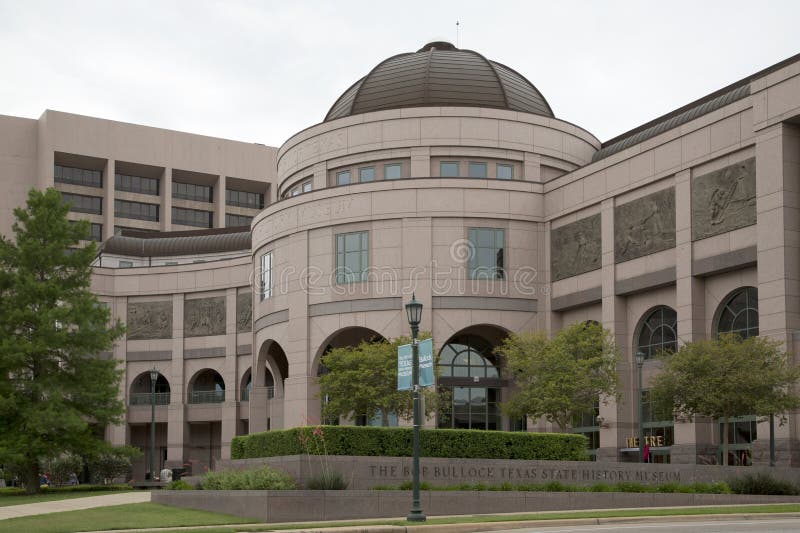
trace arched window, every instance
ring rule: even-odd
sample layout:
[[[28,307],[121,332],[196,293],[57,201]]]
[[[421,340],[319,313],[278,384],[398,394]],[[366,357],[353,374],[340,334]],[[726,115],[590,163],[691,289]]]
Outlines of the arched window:
[[[465,335],[455,338],[443,347],[440,353],[439,369],[441,377],[464,377],[499,378],[498,368],[486,357],[492,352],[492,347],[485,341],[478,337]]]
[[[754,287],[743,287],[728,295],[718,311],[718,316],[715,333],[736,333],[743,339],[753,336],[757,336],[759,332],[758,290]]]
[[[647,313],[640,323],[635,347],[637,352],[642,352],[646,358],[650,358],[663,351],[677,351],[677,315],[674,309],[667,306],[660,306]]]

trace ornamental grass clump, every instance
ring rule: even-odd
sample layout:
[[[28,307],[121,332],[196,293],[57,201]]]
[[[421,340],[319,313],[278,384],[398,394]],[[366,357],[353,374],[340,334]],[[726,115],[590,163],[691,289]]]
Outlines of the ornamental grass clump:
[[[309,471],[311,471],[311,455],[315,455],[319,457],[320,469],[320,473],[309,478],[306,483],[307,488],[311,490],[345,490],[349,484],[342,474],[332,469],[329,463],[324,428],[320,425],[312,427],[305,426],[301,428],[297,436],[308,460]]]
[[[265,466],[256,469],[246,470],[232,470],[213,472],[209,472],[202,477],[201,486],[203,490],[290,490],[296,488],[295,481],[287,474]]]

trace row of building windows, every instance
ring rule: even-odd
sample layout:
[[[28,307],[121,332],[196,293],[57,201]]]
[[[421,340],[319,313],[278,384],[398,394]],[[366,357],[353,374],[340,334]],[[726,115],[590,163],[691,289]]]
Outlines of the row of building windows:
[[[70,204],[70,211],[91,214],[102,214],[102,208],[103,198],[99,197],[90,196],[67,193],[61,193],[62,202]]]
[[[310,178],[296,184],[290,188],[283,192],[282,197],[284,199],[290,197],[299,196],[297,195],[313,191],[313,182]]]
[[[121,191],[158,196],[159,194],[159,179],[139,176],[135,176],[117,173],[115,176],[115,189]]]
[[[252,221],[253,217],[244,215],[226,214],[225,217],[225,227],[231,227],[250,226]]]
[[[115,217],[149,221],[159,221],[159,205],[123,200],[115,200]]]
[[[85,169],[60,165],[54,165],[54,182],[60,183],[87,186],[91,187],[102,188],[103,186],[102,180],[103,172],[98,170]]]
[[[172,194],[174,198],[210,203],[213,201],[213,187],[210,186],[172,181]]]
[[[349,169],[336,172],[336,185],[346,185],[358,182],[362,183],[375,181],[378,177],[376,174],[376,165],[370,165],[357,168],[357,178],[353,174],[354,170]],[[383,173],[381,177],[384,180],[392,180],[402,178],[402,163],[387,163],[382,166]]]
[[[461,176],[461,163],[458,161],[440,161],[439,166],[439,173],[440,177],[458,177],[481,178],[489,178],[487,162],[477,161],[471,161],[467,162],[467,171],[466,176]],[[514,168],[512,164],[504,163],[495,163],[495,178],[500,179],[509,180],[514,179]]]
[[[247,208],[258,209],[264,209],[264,194],[245,191],[241,191],[230,189],[226,189],[226,204],[228,205]]]
[[[172,207],[172,223],[174,224],[198,227],[203,228],[209,228],[213,227],[213,220],[212,213],[208,211],[197,210],[184,208]]]

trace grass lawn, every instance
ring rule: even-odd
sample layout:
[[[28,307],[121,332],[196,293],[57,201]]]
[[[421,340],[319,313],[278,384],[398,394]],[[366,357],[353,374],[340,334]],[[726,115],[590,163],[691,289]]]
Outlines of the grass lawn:
[[[33,533],[73,533],[92,530],[125,529],[156,527],[163,528],[200,525],[219,525],[220,527],[204,529],[185,529],[179,530],[161,529],[159,533],[233,533],[274,529],[286,530],[307,528],[308,524],[273,526],[249,526],[227,527],[223,524],[245,524],[251,521],[228,515],[182,509],[154,504],[131,504],[118,506],[11,519],[0,521],[0,533],[7,533],[23,531]],[[783,513],[800,513],[800,504],[774,504],[739,506],[695,508],[618,510],[530,513],[507,515],[492,515],[437,518],[429,518],[425,524],[414,525],[423,529],[424,525],[524,521],[542,521],[562,519],[630,517],[690,515]],[[349,526],[382,525],[410,526],[405,520],[363,520],[320,523],[313,523],[314,528]]]
[[[171,507],[152,503],[142,503],[140,504],[130,504],[15,518],[0,520],[0,533],[70,533],[99,530],[213,525],[249,523],[254,521],[229,515]]]
[[[34,495],[12,495],[0,493],[0,507],[17,505],[44,502],[104,495],[117,494],[123,492],[119,490],[105,491],[97,490],[99,491],[73,492],[51,492]]]

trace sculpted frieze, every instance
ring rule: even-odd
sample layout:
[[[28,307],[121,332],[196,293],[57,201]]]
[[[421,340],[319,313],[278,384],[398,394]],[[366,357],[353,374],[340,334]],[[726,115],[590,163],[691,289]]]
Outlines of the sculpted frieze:
[[[132,340],[161,339],[171,338],[173,321],[172,306],[172,300],[168,301],[146,302],[128,302],[127,309],[127,339]]]
[[[675,247],[675,197],[674,188],[669,188],[643,197],[616,207],[614,213],[615,262],[619,263]]]
[[[550,247],[551,251],[551,274],[553,281],[555,281],[601,268],[601,230],[600,213],[565,225],[552,230]]]
[[[217,335],[226,334],[226,319],[225,296],[186,300],[184,303],[184,337]]]
[[[236,303],[237,303],[236,315],[237,319],[237,332],[247,332],[252,331],[252,294],[248,291],[237,295]]]
[[[693,179],[691,185],[692,217],[692,240],[698,240],[730,231],[756,223],[756,192],[755,157],[743,161]]]

